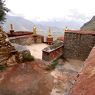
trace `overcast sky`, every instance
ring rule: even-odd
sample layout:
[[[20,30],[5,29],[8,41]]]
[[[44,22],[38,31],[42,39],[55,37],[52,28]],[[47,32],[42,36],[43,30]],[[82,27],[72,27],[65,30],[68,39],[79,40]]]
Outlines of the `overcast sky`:
[[[6,6],[10,9],[13,14],[23,16],[28,19],[32,20],[45,21],[55,19],[64,20],[64,18],[67,19],[73,20],[72,19],[76,20],[85,21],[92,17],[94,14],[95,16],[95,1],[93,0],[6,0]]]

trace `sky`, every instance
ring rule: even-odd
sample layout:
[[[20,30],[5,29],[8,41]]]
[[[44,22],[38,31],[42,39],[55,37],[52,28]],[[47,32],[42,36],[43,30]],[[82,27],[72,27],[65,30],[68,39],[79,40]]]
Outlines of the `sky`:
[[[73,20],[86,21],[94,15],[95,15],[95,1],[93,0],[6,0],[6,5],[11,11],[12,12],[8,14],[21,16],[30,20],[42,21],[46,21],[54,19],[59,20],[65,20],[63,19]]]

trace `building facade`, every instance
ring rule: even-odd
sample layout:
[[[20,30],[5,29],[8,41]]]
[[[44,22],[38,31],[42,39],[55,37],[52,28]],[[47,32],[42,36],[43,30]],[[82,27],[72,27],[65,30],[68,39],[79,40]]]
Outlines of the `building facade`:
[[[64,40],[64,57],[67,58],[74,59],[85,60],[88,56],[91,50],[95,44],[95,31],[82,31],[78,30],[80,31],[76,30],[78,31],[74,30],[67,30],[65,31]]]
[[[46,61],[51,61],[61,56],[62,54],[63,56],[63,42],[58,42],[60,43],[54,43],[54,44],[49,46],[42,50],[42,59]]]

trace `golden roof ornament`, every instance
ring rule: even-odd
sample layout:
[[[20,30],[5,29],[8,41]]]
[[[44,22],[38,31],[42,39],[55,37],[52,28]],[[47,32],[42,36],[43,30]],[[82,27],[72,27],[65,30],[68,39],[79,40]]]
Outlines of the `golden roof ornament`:
[[[33,30],[33,34],[36,35],[36,27],[34,25]]]
[[[69,31],[68,27],[65,27],[64,31],[66,32],[68,29]]]
[[[48,38],[52,38],[51,29],[49,28],[48,34]]]

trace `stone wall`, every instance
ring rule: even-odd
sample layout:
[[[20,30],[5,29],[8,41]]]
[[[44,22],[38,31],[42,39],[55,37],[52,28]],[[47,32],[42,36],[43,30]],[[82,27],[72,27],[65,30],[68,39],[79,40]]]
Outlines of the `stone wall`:
[[[16,38],[10,39],[10,42],[15,43],[21,45],[29,45],[34,43],[34,41],[32,37],[27,37],[23,38]]]
[[[49,61],[50,59],[49,53],[43,51],[42,54],[42,59],[46,61]]]
[[[50,52],[47,52],[43,51],[42,54],[42,59],[46,61],[52,61],[59,57],[63,55],[63,46],[60,47]]]
[[[85,34],[79,33],[65,32],[64,41],[64,57],[67,58],[77,59],[81,60],[85,60],[88,56],[91,50],[95,44],[95,35],[93,34]]]

